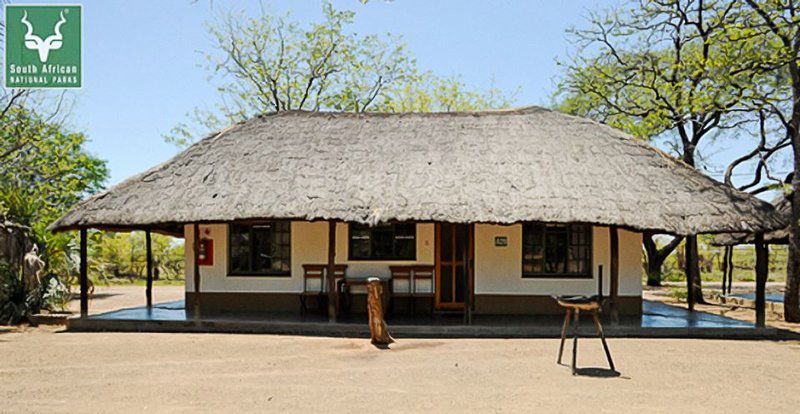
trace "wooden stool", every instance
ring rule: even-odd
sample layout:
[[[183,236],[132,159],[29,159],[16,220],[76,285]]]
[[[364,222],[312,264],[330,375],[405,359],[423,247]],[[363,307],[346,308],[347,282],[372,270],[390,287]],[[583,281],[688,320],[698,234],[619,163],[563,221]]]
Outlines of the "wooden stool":
[[[580,312],[582,310],[591,312],[593,320],[601,340],[611,370],[615,372],[615,367],[609,350],[599,318],[599,311],[601,307],[599,296],[586,297],[588,296],[553,296],[560,306],[566,308],[566,313],[562,329],[560,346],[559,350],[557,363],[561,364],[566,334],[570,324],[570,317],[574,315],[573,340],[573,350],[571,368],[572,374],[576,376],[577,343],[578,339],[579,318]]]

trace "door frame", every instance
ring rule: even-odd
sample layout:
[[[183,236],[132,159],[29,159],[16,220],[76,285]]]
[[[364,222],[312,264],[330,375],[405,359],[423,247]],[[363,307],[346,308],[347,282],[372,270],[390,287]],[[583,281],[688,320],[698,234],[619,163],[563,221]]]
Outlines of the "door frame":
[[[441,290],[441,241],[441,223],[435,223],[435,273],[434,308],[438,310],[466,310],[465,301],[471,304],[474,293],[474,243],[475,233],[473,224],[465,224],[449,223],[449,224],[466,226],[468,242],[467,251],[468,259],[465,265],[467,269],[467,280],[464,289],[464,298],[465,302],[455,302],[442,303],[440,294]],[[454,280],[453,288],[454,290],[456,285]],[[452,296],[455,298],[455,291]]]

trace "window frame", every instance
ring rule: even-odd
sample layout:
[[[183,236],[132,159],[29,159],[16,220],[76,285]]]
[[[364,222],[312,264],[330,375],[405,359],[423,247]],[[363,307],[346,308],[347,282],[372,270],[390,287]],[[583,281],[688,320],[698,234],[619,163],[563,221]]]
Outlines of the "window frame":
[[[348,250],[347,255],[349,261],[378,262],[412,262],[417,260],[417,248],[418,232],[417,223],[387,223],[379,225],[380,226],[392,226],[393,250],[393,254],[397,244],[393,242],[397,240],[395,226],[400,225],[408,225],[413,226],[413,252],[410,258],[393,257],[389,258],[361,257],[354,257],[353,255],[354,249],[353,248],[352,229],[353,225],[366,227],[371,233],[377,226],[362,225],[353,223],[348,223],[347,228],[347,246]],[[369,241],[373,241],[371,237]]]
[[[291,278],[292,274],[292,233],[290,220],[267,220],[265,221],[257,221],[235,222],[227,224],[227,277],[264,277],[287,278]],[[231,268],[233,263],[232,256],[232,251],[233,247],[231,226],[248,226],[250,230],[250,249],[252,255],[252,244],[254,239],[252,236],[254,226],[268,224],[270,223],[286,223],[288,226],[289,267],[289,271],[235,271]]]
[[[593,269],[594,241],[593,232],[594,226],[582,223],[555,223],[531,222],[522,224],[522,230],[520,247],[521,257],[520,263],[521,277],[524,279],[568,279],[572,280],[581,279],[594,279]],[[586,272],[561,272],[557,273],[537,272],[524,272],[525,261],[526,238],[525,234],[526,228],[537,225],[546,226],[549,225],[559,225],[566,226],[567,230],[567,266],[569,261],[569,249],[573,246],[571,243],[573,227],[578,226],[585,227],[587,240],[588,255],[585,259],[587,263],[586,268]],[[546,253],[546,241],[542,248]],[[546,240],[545,236],[542,241]]]

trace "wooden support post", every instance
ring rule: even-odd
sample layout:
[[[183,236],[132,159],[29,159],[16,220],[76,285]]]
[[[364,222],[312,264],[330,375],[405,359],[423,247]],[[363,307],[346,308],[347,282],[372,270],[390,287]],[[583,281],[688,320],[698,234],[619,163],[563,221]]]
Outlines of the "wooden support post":
[[[464,271],[464,289],[465,289],[463,301],[464,301],[464,324],[471,325],[471,292],[472,288],[471,275],[471,264],[470,264],[472,240],[472,225],[468,224],[466,227],[466,232],[464,240],[456,241],[459,243],[463,243],[462,248],[463,255],[462,260]]]
[[[618,296],[619,290],[619,236],[617,226],[609,226],[610,238],[610,252],[611,256],[610,261],[610,278],[609,293],[611,305],[611,319],[614,324],[619,323],[619,300]]]
[[[764,242],[764,233],[756,233],[755,238],[756,262],[755,266],[756,280],[755,305],[756,311],[756,327],[765,327],[765,292],[768,275],[768,266],[769,246]]]
[[[697,256],[697,240],[695,235],[685,237],[685,268],[687,292],[687,301],[689,311],[694,311],[695,303],[696,299],[694,294],[695,292],[694,285],[696,282],[696,278],[699,278],[699,260]]]
[[[153,268],[152,245],[151,234],[150,230],[145,230],[146,248],[146,274],[147,278],[146,283],[146,303],[148,308],[152,308],[152,298],[153,276]]]
[[[598,283],[597,293],[601,307],[603,304],[604,293],[603,286],[603,266],[602,264],[598,266],[598,276],[597,285]]]
[[[200,304],[201,300],[200,298],[201,292],[200,282],[201,284],[199,258],[200,252],[200,230],[198,222],[193,224],[193,269],[194,273],[193,277],[194,287],[194,313],[195,317],[199,317],[201,308]]]
[[[79,269],[80,297],[80,315],[82,319],[88,316],[88,241],[87,228],[80,228],[80,243],[79,254],[80,258]]]
[[[726,294],[726,290],[728,271],[728,258],[730,246],[726,246],[723,248],[722,267],[722,271],[721,292],[724,297]]]
[[[328,242],[328,257],[326,273],[327,273],[328,295],[328,308],[329,322],[336,322],[338,309],[338,292],[336,291],[335,270],[336,244],[336,223],[333,219],[329,221]]]
[[[734,272],[734,264],[733,260],[734,252],[734,247],[731,245],[728,258],[728,281],[727,294],[732,294],[732,287]]]
[[[383,309],[382,305],[383,289],[382,283],[379,278],[369,278],[367,282],[367,300],[369,320],[369,324],[371,336],[371,344],[378,346],[387,346],[395,341],[389,332],[383,316]]]

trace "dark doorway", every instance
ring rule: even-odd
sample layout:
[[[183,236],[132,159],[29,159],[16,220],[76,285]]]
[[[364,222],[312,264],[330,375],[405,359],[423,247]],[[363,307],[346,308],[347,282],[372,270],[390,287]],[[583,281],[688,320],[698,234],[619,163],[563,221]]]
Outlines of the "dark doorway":
[[[440,223],[436,225],[436,289],[435,304],[437,309],[444,310],[463,310],[470,286],[471,273],[473,256],[473,235],[472,226],[465,224]]]

